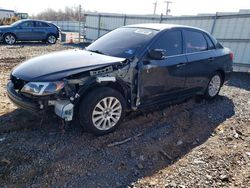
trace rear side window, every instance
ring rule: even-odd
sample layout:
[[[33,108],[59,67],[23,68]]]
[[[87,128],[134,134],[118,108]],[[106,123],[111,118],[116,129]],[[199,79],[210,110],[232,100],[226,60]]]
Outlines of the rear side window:
[[[151,49],[165,49],[167,53],[167,56],[170,56],[182,54],[182,36],[181,31],[169,31],[165,33],[160,37],[156,40],[156,42],[152,45]]]
[[[36,23],[36,27],[49,27],[49,25],[43,22],[34,22]]]
[[[189,53],[197,52],[206,50],[208,49],[206,40],[203,35],[202,33],[194,31],[185,31],[185,35],[186,43],[185,42],[186,48],[186,52]]]

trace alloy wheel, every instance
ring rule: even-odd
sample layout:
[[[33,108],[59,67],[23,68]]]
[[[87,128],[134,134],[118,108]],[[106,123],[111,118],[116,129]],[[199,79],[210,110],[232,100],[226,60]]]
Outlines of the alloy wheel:
[[[212,97],[216,96],[218,93],[220,89],[221,85],[221,79],[219,75],[214,75],[210,81],[209,83],[208,90],[208,94]]]
[[[118,122],[121,117],[122,113],[122,106],[120,102],[117,98],[113,97],[106,97],[99,101],[95,107],[92,114],[92,120],[93,124],[97,129],[102,130],[108,130],[115,126]]]
[[[51,44],[54,44],[56,41],[56,37],[52,35],[51,34],[48,38],[48,42]]]
[[[13,45],[16,41],[15,37],[13,35],[9,34],[8,33],[5,37],[5,42],[10,45]]]

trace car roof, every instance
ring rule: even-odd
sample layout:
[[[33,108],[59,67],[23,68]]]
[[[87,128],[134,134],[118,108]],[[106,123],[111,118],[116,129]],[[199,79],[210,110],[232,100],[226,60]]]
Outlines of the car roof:
[[[205,32],[207,33],[207,32],[199,28],[185,25],[169,24],[153,23],[149,23],[145,24],[138,24],[123,26],[126,27],[141,28],[151,29],[160,31],[163,30],[177,28],[186,28],[193,29]]]
[[[37,21],[41,22],[50,23],[50,22],[42,20],[32,19],[23,19],[18,21],[21,21],[19,22],[32,21]]]

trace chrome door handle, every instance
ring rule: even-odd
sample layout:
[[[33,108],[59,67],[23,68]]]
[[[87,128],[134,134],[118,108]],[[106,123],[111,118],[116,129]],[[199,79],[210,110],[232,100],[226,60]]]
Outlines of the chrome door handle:
[[[155,65],[152,65],[148,64],[150,65],[145,65],[144,68],[146,71],[146,73],[150,73],[150,69],[157,67],[159,66]]]
[[[212,62],[212,60],[213,62],[215,58],[214,57],[210,57],[209,59],[208,57],[208,61]]]
[[[175,66],[180,67],[187,65],[186,64],[186,63],[180,63]]]
[[[146,70],[148,70],[152,68],[159,67],[156,65],[149,65],[151,64],[147,65],[144,66]]]

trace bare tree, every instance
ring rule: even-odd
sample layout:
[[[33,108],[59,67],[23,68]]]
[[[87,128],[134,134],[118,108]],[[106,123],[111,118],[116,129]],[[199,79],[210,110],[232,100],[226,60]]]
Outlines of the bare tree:
[[[38,19],[52,21],[65,21],[63,20],[72,21],[77,21],[79,18],[79,8],[77,7],[70,7],[66,6],[64,10],[59,9],[58,11],[57,11],[53,9],[49,8],[41,12],[36,15],[32,15],[31,17],[35,19]]]

